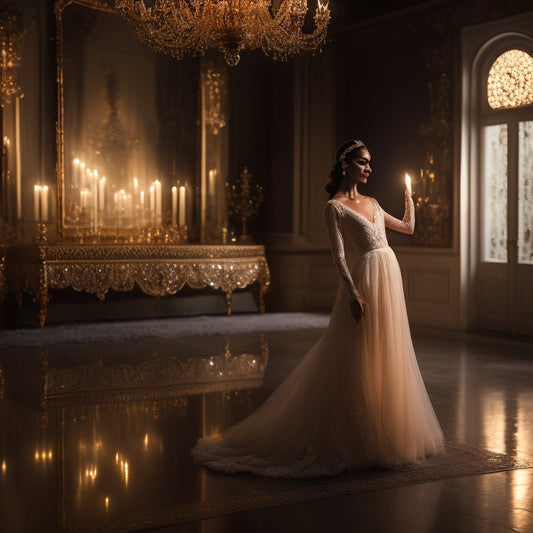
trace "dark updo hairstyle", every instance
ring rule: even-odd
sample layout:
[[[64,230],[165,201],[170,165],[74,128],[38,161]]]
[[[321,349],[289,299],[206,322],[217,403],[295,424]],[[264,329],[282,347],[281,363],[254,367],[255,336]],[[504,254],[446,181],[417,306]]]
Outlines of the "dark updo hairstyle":
[[[337,193],[342,183],[344,177],[343,166],[349,164],[354,159],[360,157],[362,151],[367,149],[365,145],[361,140],[351,139],[340,146],[336,153],[336,161],[332,171],[330,173],[328,182],[325,187],[330,199]]]

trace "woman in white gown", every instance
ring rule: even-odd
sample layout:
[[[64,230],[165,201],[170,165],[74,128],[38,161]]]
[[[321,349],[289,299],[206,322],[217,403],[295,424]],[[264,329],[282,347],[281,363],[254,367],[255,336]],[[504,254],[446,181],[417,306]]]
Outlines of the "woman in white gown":
[[[444,450],[443,435],[424,385],[413,348],[406,310],[400,269],[395,255],[387,242],[385,228],[409,234],[414,233],[414,203],[406,190],[404,218],[400,221],[383,211],[375,199],[363,195],[357,190],[358,183],[366,183],[370,174],[370,154],[361,141],[351,140],[339,148],[326,190],[331,194],[324,208],[324,218],[334,260],[342,280],[326,331],[274,393],[252,415],[213,438],[202,438],[191,453],[200,464],[214,470],[229,473],[248,472],[271,477],[311,477],[333,475],[349,469],[388,468],[419,462]]]

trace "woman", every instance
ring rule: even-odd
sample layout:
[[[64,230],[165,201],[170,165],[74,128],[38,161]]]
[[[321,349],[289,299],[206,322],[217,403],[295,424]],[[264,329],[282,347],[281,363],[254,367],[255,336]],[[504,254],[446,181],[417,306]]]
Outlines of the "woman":
[[[404,216],[402,221],[384,212],[375,199],[362,195],[357,186],[367,181],[371,172],[369,152],[361,140],[350,140],[339,148],[326,190],[331,196],[324,209],[324,218],[333,256],[342,280],[326,331],[287,378],[257,411],[219,436],[201,439],[191,454],[202,464],[214,470],[230,473],[247,472],[273,477],[310,477],[332,475],[350,469],[387,468],[419,462],[444,450],[443,435],[422,380],[411,341],[399,264],[387,242],[385,228],[409,234],[414,232],[414,203],[406,191]]]

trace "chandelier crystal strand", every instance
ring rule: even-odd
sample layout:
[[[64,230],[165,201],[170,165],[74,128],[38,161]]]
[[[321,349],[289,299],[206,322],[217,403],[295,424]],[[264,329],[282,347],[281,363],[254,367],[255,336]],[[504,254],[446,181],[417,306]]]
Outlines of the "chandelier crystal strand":
[[[239,63],[241,51],[261,48],[265,54],[277,60],[285,60],[303,51],[314,51],[320,48],[325,41],[330,15],[327,3],[323,4],[319,0],[314,16],[315,30],[311,33],[302,32],[308,8],[306,0],[282,0],[276,13],[270,0],[154,0],[150,7],[146,7],[144,0],[116,0],[116,8],[135,30],[140,40],[158,53],[164,53],[181,60],[186,55],[204,55],[208,49],[215,49],[222,53],[228,65],[233,66]]]

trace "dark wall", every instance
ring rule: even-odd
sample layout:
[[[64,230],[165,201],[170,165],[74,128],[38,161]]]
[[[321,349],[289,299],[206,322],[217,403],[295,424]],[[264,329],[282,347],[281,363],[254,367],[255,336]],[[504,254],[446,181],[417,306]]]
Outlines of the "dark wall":
[[[399,216],[403,211],[403,182],[405,172],[419,169],[424,165],[425,150],[419,134],[420,124],[428,120],[429,106],[427,91],[427,75],[424,63],[424,48],[416,38],[395,41],[393,46],[379,46],[372,49],[365,49],[349,46],[342,46],[342,42],[336,45],[337,69],[337,128],[338,144],[349,138],[361,138],[371,151],[373,173],[367,186],[361,191],[377,198],[385,209]]]
[[[264,200],[258,216],[251,220],[250,232],[292,232],[292,213],[293,139],[293,79],[292,62],[276,62],[259,52],[243,54],[239,64],[229,69],[230,121],[230,177],[238,177],[245,165],[253,175],[255,182],[263,186]]]

